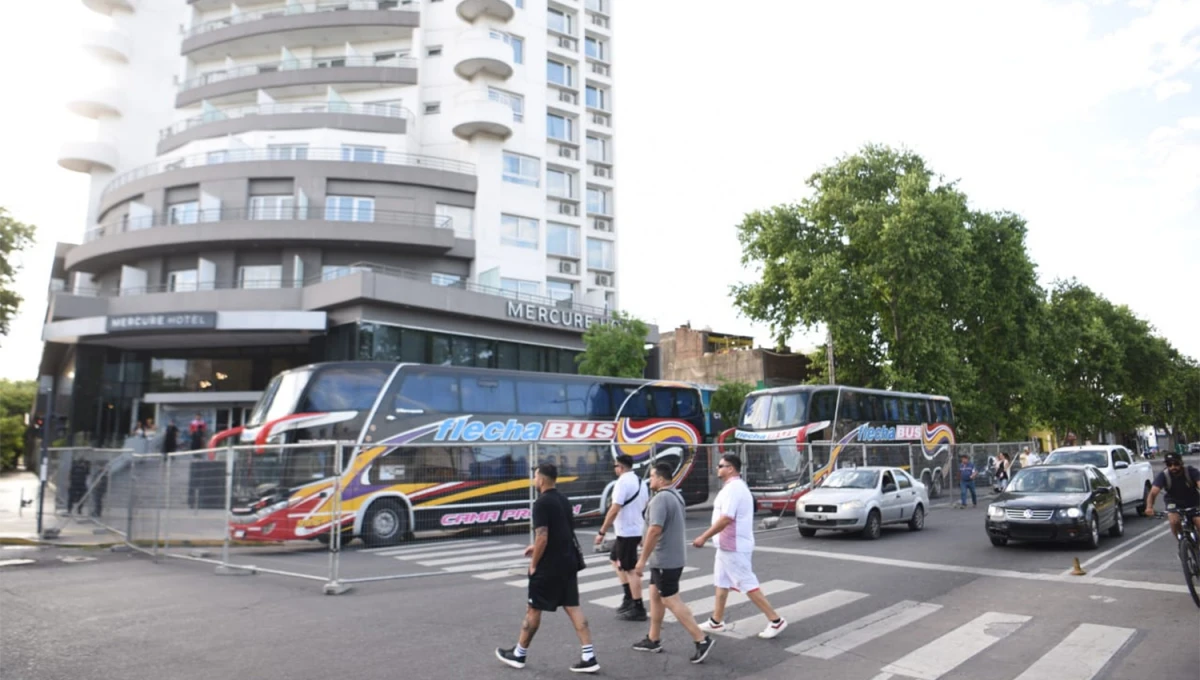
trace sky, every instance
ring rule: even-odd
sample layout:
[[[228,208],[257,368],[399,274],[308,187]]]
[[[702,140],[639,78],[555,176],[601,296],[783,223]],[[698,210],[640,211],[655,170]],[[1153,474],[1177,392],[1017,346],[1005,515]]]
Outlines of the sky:
[[[904,147],[922,155],[935,171],[958,181],[977,209],[1012,211],[1028,220],[1028,246],[1043,285],[1071,277],[1135,312],[1184,353],[1200,359],[1200,266],[1200,0],[996,0],[877,0],[615,0],[613,57],[619,288],[621,306],[667,331],[681,324],[750,336],[771,345],[768,329],[738,316],[728,288],[753,276],[741,266],[735,227],[746,212],[802,199],[809,174],[870,142]],[[79,50],[57,49],[65,39],[99,22],[79,1],[0,3],[0,58],[8,93],[22,93],[0,108],[0,206],[39,228],[39,245],[24,254],[18,287],[27,298],[7,337],[0,338],[0,378],[35,378],[49,267],[55,241],[78,242],[84,229],[87,177],[58,168],[55,154],[62,141],[94,139],[90,124],[64,109],[68,97],[94,86],[101,73]],[[810,349],[820,338],[801,332],[790,343],[793,349]]]

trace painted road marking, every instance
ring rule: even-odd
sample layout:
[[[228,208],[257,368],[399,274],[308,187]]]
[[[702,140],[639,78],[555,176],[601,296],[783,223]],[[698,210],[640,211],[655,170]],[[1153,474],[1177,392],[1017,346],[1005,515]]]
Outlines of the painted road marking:
[[[453,556],[430,560],[421,560],[416,563],[423,566],[439,566],[473,562],[482,560],[511,559],[523,558],[529,560],[525,557],[524,548],[512,550],[509,546],[501,550],[494,550],[469,554],[465,553]]]
[[[466,539],[462,540],[428,543],[402,547],[391,546],[385,547],[360,549],[357,552],[387,556],[391,556],[413,552],[443,549],[450,546],[475,545],[480,545],[498,543],[494,540]]]
[[[987,612],[883,668],[880,672],[926,680],[936,680],[977,654],[1010,635],[1032,618],[1030,616],[993,612]]]
[[[609,578],[604,578],[594,581],[579,584],[579,592],[582,594],[610,588],[620,588],[621,584],[618,578],[614,576]],[[506,585],[518,587],[523,587],[527,585],[526,578],[507,582]],[[643,577],[643,587],[648,593],[649,583],[649,578],[648,574]],[[685,567],[682,573],[688,573],[698,571],[698,567]],[[605,572],[596,572],[588,576],[597,576]],[[580,572],[580,576],[583,577],[585,572]]]
[[[8,559],[6,560],[0,560],[0,567],[17,566],[26,564],[30,564],[36,562],[36,560],[30,559]]]
[[[841,590],[830,591],[786,606],[776,608],[777,614],[792,623],[816,616],[868,597],[866,593]],[[752,630],[756,623],[762,623],[764,617],[760,614],[733,622],[723,634],[730,637],[744,639],[757,635]]]
[[[503,578],[509,578],[515,575],[510,569],[517,567],[523,567],[527,569],[529,562],[528,557],[518,560],[499,563],[492,563],[480,565],[462,565],[442,568],[446,571],[459,572],[482,570],[496,570],[478,574],[473,577],[484,580],[493,580]],[[590,567],[594,567],[601,561],[607,562],[607,556],[587,556],[584,561]],[[528,582],[522,581],[523,585]]]
[[[1090,680],[1096,676],[1132,637],[1136,633],[1136,629],[1115,627],[1085,623],[1078,626],[1061,642],[1040,658],[1014,680]]]
[[[764,595],[772,595],[803,586],[803,584],[784,580],[773,580],[762,584],[760,588]],[[698,619],[703,615],[711,613],[715,604],[715,594],[712,596],[686,603],[694,616]],[[746,595],[742,593],[731,591],[728,595],[726,609],[749,601]],[[664,617],[664,622],[675,622],[676,620],[673,614],[668,611]],[[713,579],[710,574],[709,578],[710,585]]]
[[[788,652],[828,660],[911,624],[941,609],[941,605],[906,600],[863,617],[787,648]]]
[[[476,548],[464,548],[393,556],[393,559],[405,561],[438,558],[449,556],[455,556],[469,559],[469,556],[493,554],[502,551],[514,551],[514,545],[497,545],[495,546],[483,546]],[[522,547],[515,551],[520,555],[523,551]],[[428,566],[431,563],[419,562]]]
[[[679,588],[679,592],[685,592],[707,586],[711,587],[713,580],[712,575],[711,574],[680,581]],[[590,603],[609,608],[615,609],[620,606],[624,598],[623,592],[612,596],[591,600]],[[644,585],[644,594],[648,595],[647,589],[649,585],[647,581]]]
[[[1105,570],[1117,562],[1126,558],[1155,541],[1157,539],[1170,534],[1170,526],[1168,525],[1160,530],[1152,533],[1146,540],[1131,546],[1126,550],[1093,568],[1088,572],[1093,576]]]

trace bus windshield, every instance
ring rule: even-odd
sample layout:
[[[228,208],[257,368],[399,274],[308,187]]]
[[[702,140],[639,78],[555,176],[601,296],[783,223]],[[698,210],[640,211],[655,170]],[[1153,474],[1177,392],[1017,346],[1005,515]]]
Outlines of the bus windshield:
[[[748,396],[745,403],[739,425],[743,430],[765,430],[798,426],[804,423],[808,400],[809,392],[792,392],[788,393],[771,393]]]
[[[282,373],[274,378],[267,387],[246,424],[247,427],[258,427],[267,422],[292,414],[299,399],[312,374],[312,370],[295,370]]]

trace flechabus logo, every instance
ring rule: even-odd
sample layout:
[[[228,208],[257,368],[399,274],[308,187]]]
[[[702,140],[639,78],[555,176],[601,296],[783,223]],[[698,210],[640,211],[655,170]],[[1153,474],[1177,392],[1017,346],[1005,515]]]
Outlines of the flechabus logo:
[[[442,421],[434,437],[434,441],[469,442],[479,441],[492,442],[573,441],[611,441],[616,431],[616,423],[592,421],[554,421],[522,423],[515,419],[504,421],[470,421],[470,415]]]

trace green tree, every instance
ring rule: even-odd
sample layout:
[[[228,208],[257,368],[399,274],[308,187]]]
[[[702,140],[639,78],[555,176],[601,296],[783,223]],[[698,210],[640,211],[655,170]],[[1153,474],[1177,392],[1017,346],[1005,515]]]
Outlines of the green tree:
[[[32,381],[18,381],[0,380],[0,469],[13,469],[18,458],[24,450],[25,442],[25,425],[24,418],[32,409],[36,395],[36,383]]]
[[[710,400],[710,410],[719,415],[725,428],[737,426],[746,395],[755,389],[754,385],[746,382],[736,381],[721,381],[718,387],[713,393]]]
[[[23,298],[14,288],[16,276],[20,269],[20,265],[16,261],[15,255],[24,250],[34,243],[35,227],[13,219],[5,208],[0,207],[0,335],[7,335],[11,319],[15,316]]]
[[[583,336],[585,351],[575,358],[581,373],[589,375],[632,378],[640,378],[644,376],[647,361],[646,344],[649,328],[646,323],[624,312],[614,312],[611,324],[594,324],[587,329]]]

